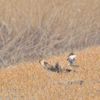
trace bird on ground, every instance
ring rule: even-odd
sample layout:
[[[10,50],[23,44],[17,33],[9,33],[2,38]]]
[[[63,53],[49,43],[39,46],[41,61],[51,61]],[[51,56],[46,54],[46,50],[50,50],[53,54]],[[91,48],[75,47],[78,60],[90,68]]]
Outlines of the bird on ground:
[[[54,63],[54,67],[59,69],[63,69],[62,68],[57,61]]]
[[[55,70],[54,66],[50,64],[44,60],[39,60],[39,62],[42,68],[46,71],[51,73],[55,72]]]
[[[67,59],[68,63],[68,67],[72,66],[75,61],[75,57],[76,57],[78,56],[73,54],[75,53],[70,53]]]
[[[70,69],[66,69],[60,66],[58,62],[55,62],[54,65],[49,64],[49,63],[44,60],[39,60],[40,66],[46,71],[51,73],[55,72],[59,73],[60,72],[70,72],[71,70]]]

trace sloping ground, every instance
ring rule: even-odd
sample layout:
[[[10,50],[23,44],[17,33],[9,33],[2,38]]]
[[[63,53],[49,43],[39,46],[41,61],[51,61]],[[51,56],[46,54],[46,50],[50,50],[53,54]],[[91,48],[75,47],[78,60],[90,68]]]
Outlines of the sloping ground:
[[[76,70],[76,72],[64,73],[49,73],[42,69],[39,64],[38,61],[32,63],[28,62],[20,63],[19,65],[9,66],[10,67],[0,69],[0,99],[3,100],[47,100],[99,100],[100,98],[100,46],[96,47],[93,47],[89,48],[79,51],[75,51],[75,53],[77,56],[75,64],[81,66],[77,68],[74,68],[70,67],[71,69]],[[54,64],[55,61],[59,61],[59,64],[63,67],[67,68],[67,63],[66,59],[68,55],[68,53],[65,53],[65,54],[57,56],[55,56],[49,59],[46,59],[50,64]]]
[[[32,61],[37,59],[41,57],[43,58],[53,56],[57,54],[59,55],[68,51],[72,51],[75,49],[81,49],[85,47],[96,45],[100,44],[100,0],[76,0],[78,1],[70,0],[44,0],[40,1],[34,0],[1,0],[0,3],[0,66],[5,66],[9,65],[14,64],[22,59],[25,61]]]

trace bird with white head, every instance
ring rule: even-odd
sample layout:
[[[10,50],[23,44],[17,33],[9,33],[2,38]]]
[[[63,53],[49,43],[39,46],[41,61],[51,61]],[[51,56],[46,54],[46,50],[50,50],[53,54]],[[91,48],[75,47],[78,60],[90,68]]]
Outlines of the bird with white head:
[[[72,66],[72,65],[75,61],[75,57],[76,57],[78,56],[73,54],[75,53],[70,53],[67,59],[68,63],[68,67]]]

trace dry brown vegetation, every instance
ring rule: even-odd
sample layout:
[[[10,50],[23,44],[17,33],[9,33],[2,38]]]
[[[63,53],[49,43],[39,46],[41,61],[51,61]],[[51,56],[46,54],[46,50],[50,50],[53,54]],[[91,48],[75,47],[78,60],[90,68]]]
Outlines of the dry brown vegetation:
[[[100,46],[96,47],[94,47],[88,48],[84,50],[79,51],[75,51],[75,55],[76,53],[78,56],[76,59],[75,65],[76,64],[77,64],[81,67],[75,68],[70,67],[71,69],[75,69],[76,71],[77,72],[63,73],[59,73],[61,74],[55,73],[49,73],[42,69],[39,64],[38,61],[33,63],[33,64],[29,62],[21,63],[17,65],[13,66],[10,66],[6,68],[2,68],[0,71],[0,99],[3,100],[99,100],[100,98]],[[67,68],[67,62],[66,60],[68,53],[66,53],[64,54],[59,56],[55,56],[50,59],[46,59],[49,63],[54,64],[55,61],[59,61],[60,65],[63,67]]]
[[[0,100],[99,100],[100,98],[100,46],[98,46],[100,43],[100,0],[0,0]],[[74,51],[78,56],[75,63],[81,67],[75,68],[71,67],[69,68],[73,70],[77,70],[69,73],[49,73],[42,69],[38,63],[38,59],[45,58],[50,64],[54,64],[55,61],[58,61],[61,66],[67,68],[67,62],[66,60],[69,52]]]
[[[13,64],[22,60],[27,61],[25,60],[32,61],[41,57],[43,58],[61,54],[67,51],[72,51],[75,49],[81,49],[88,46],[100,44],[100,0],[76,0],[78,1],[70,0],[53,0],[55,1],[49,0],[38,0],[40,1],[34,0],[1,0],[0,3],[0,63],[1,61],[0,66],[4,66],[8,65]]]

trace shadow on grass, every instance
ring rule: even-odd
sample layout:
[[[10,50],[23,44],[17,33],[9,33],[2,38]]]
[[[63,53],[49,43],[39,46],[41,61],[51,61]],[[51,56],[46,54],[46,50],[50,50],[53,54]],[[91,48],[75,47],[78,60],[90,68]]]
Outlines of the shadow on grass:
[[[75,68],[81,67],[78,65],[70,65]]]

